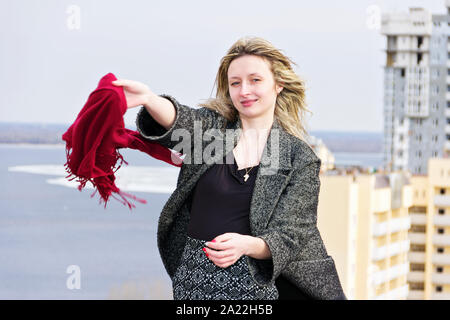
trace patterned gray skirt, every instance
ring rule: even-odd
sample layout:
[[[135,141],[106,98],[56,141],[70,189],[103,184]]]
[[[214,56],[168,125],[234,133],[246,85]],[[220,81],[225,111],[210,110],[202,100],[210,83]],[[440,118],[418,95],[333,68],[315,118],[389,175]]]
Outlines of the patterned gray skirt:
[[[264,286],[258,284],[251,275],[248,266],[248,256],[243,256],[236,262],[232,265],[226,268],[220,268],[207,258],[202,248],[204,248],[206,241],[192,238],[188,236],[186,244],[181,259],[180,264],[176,271],[172,280],[174,300],[274,300],[278,299],[278,292],[274,283]]]

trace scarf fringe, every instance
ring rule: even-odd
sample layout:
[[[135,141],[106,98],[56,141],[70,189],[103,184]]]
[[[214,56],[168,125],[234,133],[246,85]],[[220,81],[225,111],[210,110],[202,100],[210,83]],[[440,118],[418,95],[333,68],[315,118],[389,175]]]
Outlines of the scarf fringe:
[[[104,207],[105,209],[110,196],[131,209],[137,207],[126,198],[130,198],[141,203],[146,204],[146,200],[137,197],[129,193],[123,192],[115,185],[114,180],[110,180],[107,175],[95,178],[90,178],[77,175],[72,169],[70,154],[71,146],[66,145],[66,156],[67,160],[64,165],[66,173],[69,173],[65,178],[71,181],[76,180],[79,184],[77,187],[80,192],[85,187],[87,182],[90,182],[93,186],[95,190],[90,197],[92,198],[98,191],[100,195],[99,204],[104,203]],[[115,153],[115,164],[112,166],[113,174],[124,164],[128,165],[128,163],[118,151],[117,149]],[[118,194],[120,198],[116,197],[114,193]]]

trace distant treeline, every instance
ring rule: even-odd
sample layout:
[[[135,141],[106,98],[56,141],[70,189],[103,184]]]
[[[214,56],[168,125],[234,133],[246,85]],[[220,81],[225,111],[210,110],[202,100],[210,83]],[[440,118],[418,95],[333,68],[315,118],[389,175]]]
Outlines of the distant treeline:
[[[60,124],[19,123],[0,122],[0,143],[21,143],[44,144],[51,144],[64,143],[61,138],[62,134],[68,129],[70,125]],[[331,152],[370,152],[377,153],[382,152],[383,133],[359,132],[343,132],[321,131],[311,131],[310,135],[321,139]],[[136,130],[136,128],[131,126],[127,126],[129,129]]]

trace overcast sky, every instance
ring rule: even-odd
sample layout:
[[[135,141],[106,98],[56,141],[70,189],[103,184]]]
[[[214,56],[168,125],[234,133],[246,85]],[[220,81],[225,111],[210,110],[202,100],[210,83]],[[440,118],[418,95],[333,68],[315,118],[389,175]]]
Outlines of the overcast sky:
[[[314,113],[308,120],[308,130],[326,130],[349,131],[358,130],[382,132],[383,126],[382,102],[384,51],[384,37],[375,29],[368,26],[367,22],[371,20],[367,8],[372,5],[378,6],[382,12],[407,11],[409,7],[424,7],[436,14],[446,13],[445,0],[317,0],[276,0],[235,0],[221,1],[207,0],[137,1],[85,0],[81,1],[47,0],[0,0],[0,35],[1,39],[0,62],[0,121],[55,123],[72,123],[102,76],[112,71],[117,77],[145,82],[156,94],[166,93],[174,96],[181,102],[192,107],[214,95],[213,86],[220,59],[237,39],[244,36],[259,36],[267,39],[297,63],[296,72],[306,80],[308,108]],[[133,124],[138,108],[128,110],[124,118],[127,124]],[[79,20],[73,19],[77,14],[72,8],[79,9]]]

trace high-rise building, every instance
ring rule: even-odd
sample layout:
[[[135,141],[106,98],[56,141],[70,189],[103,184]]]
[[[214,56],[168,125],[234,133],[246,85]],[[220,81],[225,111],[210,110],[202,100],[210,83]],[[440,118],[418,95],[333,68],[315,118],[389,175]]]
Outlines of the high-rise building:
[[[428,158],[444,158],[450,156],[450,42],[450,0],[445,1],[449,13],[442,15],[435,15],[422,8],[410,8],[409,13],[387,13],[382,16],[381,33],[386,36],[386,62],[384,70],[384,163],[387,170],[406,170],[414,174],[427,174]]]

